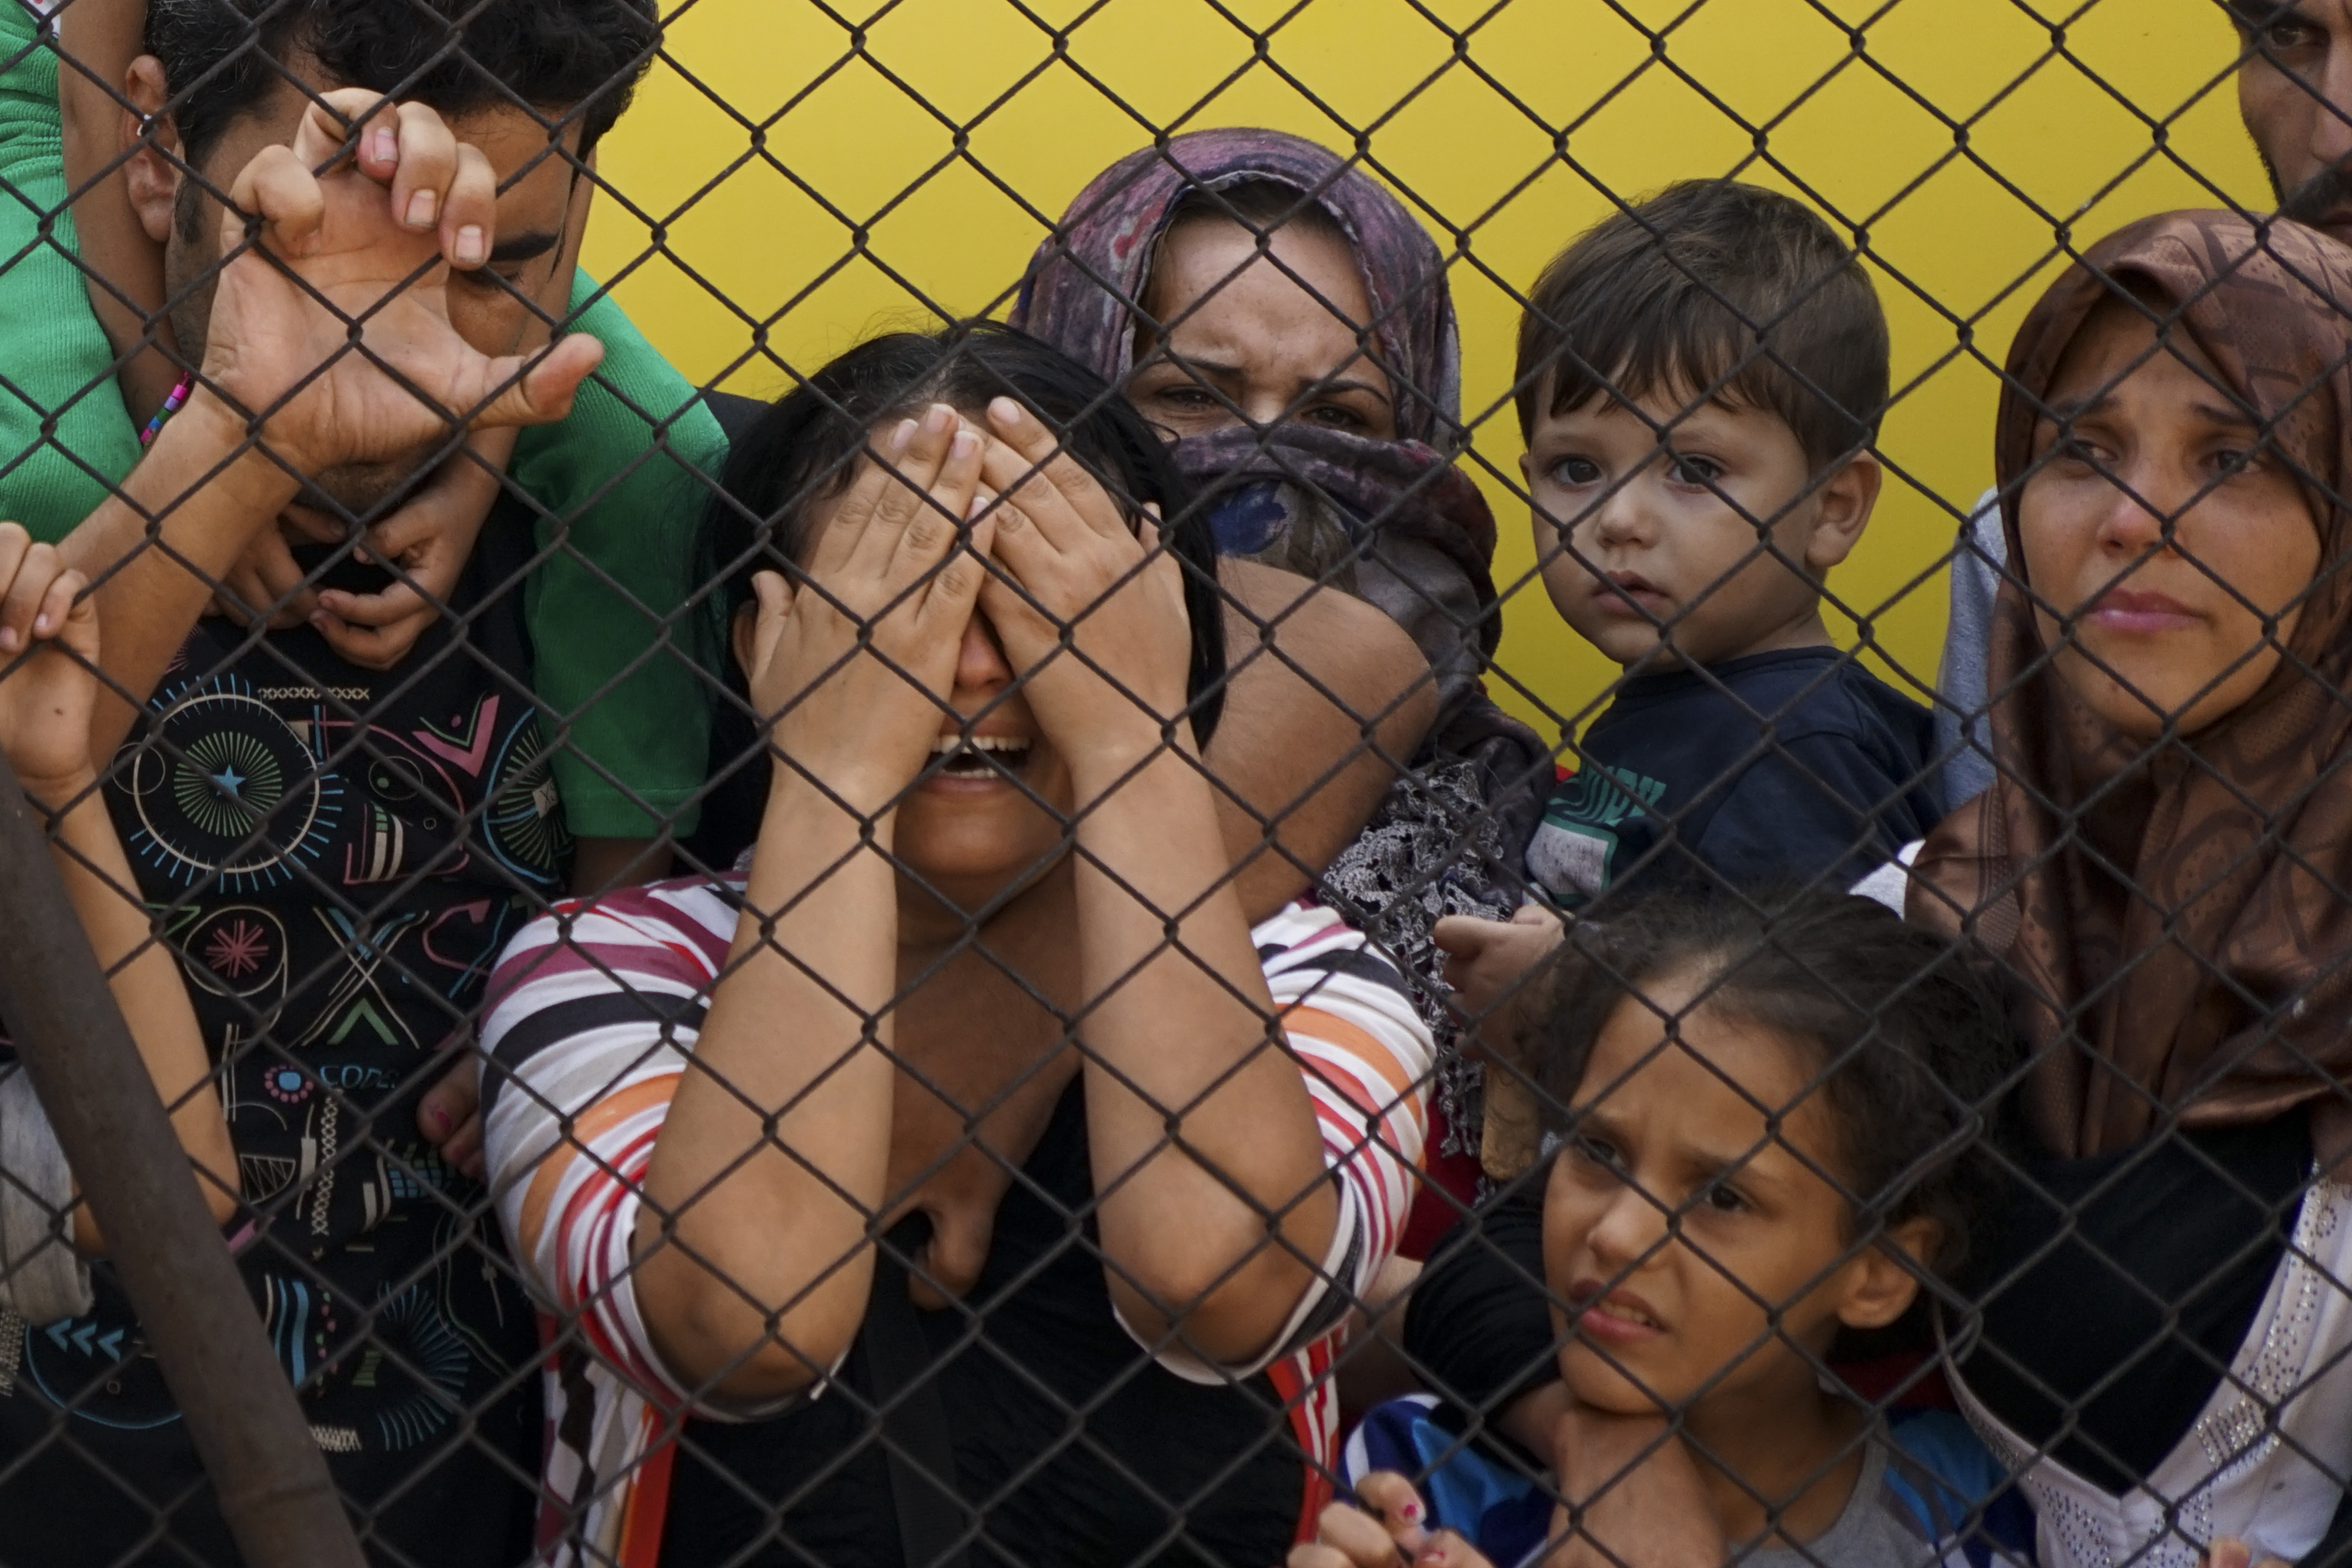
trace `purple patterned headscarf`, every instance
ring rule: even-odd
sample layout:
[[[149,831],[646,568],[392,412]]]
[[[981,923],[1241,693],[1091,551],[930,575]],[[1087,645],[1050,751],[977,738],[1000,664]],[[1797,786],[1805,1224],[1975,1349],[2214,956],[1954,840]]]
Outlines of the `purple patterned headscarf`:
[[[1117,386],[1132,371],[1134,342],[1157,247],[1173,213],[1188,196],[1265,181],[1309,196],[1341,229],[1355,254],[1372,310],[1373,351],[1394,387],[1398,433],[1402,439],[1448,448],[1459,438],[1459,336],[1441,254],[1433,241],[1394,195],[1317,142],[1270,130],[1239,128],[1195,131],[1129,155],[1105,171],[1082,192],[1034,258],[1010,322],[1048,340]]]

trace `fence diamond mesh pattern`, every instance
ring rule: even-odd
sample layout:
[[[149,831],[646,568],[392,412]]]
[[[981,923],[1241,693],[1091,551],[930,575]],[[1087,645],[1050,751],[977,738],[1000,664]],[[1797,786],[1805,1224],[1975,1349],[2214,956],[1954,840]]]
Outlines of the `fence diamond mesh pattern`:
[[[514,1565],[1721,1564],[2336,1563],[2352,1544],[2352,1198],[2338,1174],[2352,1124],[2352,8],[2337,0],[1294,1],[268,0],[0,0],[0,780],[30,816],[0,977],[0,1563]],[[161,1268],[167,1243],[232,1260],[238,1288]],[[107,985],[36,954],[87,940]],[[229,1387],[232,1343],[276,1373]]]

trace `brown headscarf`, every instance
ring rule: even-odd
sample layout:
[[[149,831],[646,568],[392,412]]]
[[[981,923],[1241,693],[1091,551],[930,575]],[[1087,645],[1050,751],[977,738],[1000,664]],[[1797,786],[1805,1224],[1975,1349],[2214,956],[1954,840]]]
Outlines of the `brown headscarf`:
[[[1989,651],[1991,744],[2000,781],[1939,825],[1921,854],[1909,905],[1915,921],[1972,935],[2007,963],[2021,984],[2025,1032],[2035,1055],[2025,1093],[2028,1119],[2050,1152],[2080,1157],[2128,1145],[2168,1126],[2256,1122],[2326,1093],[2329,1124],[2346,1121],[2336,1086],[2352,1076],[2352,591],[2346,495],[2352,477],[2352,252],[2293,224],[2191,211],[2136,223],[2092,248],[2032,310],[2011,350],[1997,431],[1997,462],[2011,572],[1997,602]],[[2244,706],[2101,785],[2117,755],[2136,751],[2040,664],[2045,651],[2022,591],[2018,500],[2042,404],[2086,318],[2122,287],[2162,300],[2306,486],[2323,562],[2278,667]]]

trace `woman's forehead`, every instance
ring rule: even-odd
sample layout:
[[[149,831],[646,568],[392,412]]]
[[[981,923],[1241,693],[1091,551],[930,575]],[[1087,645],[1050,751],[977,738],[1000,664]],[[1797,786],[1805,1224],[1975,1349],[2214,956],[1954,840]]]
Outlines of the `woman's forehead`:
[[[1334,325],[1362,326],[1372,315],[1370,298],[1354,251],[1342,236],[1322,226],[1293,222],[1277,226],[1263,235],[1229,217],[1209,215],[1185,218],[1171,229],[1157,246],[1146,297],[1155,317],[1164,321],[1189,310],[1195,320],[1213,308],[1219,298],[1255,297],[1288,305]]]

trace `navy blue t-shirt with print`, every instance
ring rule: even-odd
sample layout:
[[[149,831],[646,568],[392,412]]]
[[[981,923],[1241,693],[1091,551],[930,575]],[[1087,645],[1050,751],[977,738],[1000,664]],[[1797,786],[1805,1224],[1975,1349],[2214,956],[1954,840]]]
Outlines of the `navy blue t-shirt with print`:
[[[1928,762],[1933,748],[1933,716],[1834,648],[1805,648],[1744,656],[1707,667],[1631,678],[1581,739],[1581,766],[1555,790],[1527,853],[1528,870],[1565,904],[1580,904],[1609,887],[1700,875],[1743,886],[1800,883],[1844,888],[1890,859],[1906,843],[1924,836],[1943,813]]]
[[[108,800],[142,888],[183,963],[227,1109],[246,1207],[229,1228],[257,1310],[377,1563],[512,1568],[528,1561],[541,1436],[534,1312],[506,1261],[482,1187],[451,1170],[417,1134],[416,1100],[447,1068],[438,1052],[478,999],[504,940],[561,892],[572,848],[546,762],[550,728],[534,705],[520,580],[530,525],[503,508],[490,518],[446,618],[390,673],[345,664],[308,627],[256,637],[219,618],[201,621],[166,674],[108,779]],[[94,1309],[87,1318],[30,1325],[0,1309],[0,1568],[82,1568],[82,1564],[234,1564],[237,1560],[176,1409],[117,1281],[102,1264],[93,1268]]]

